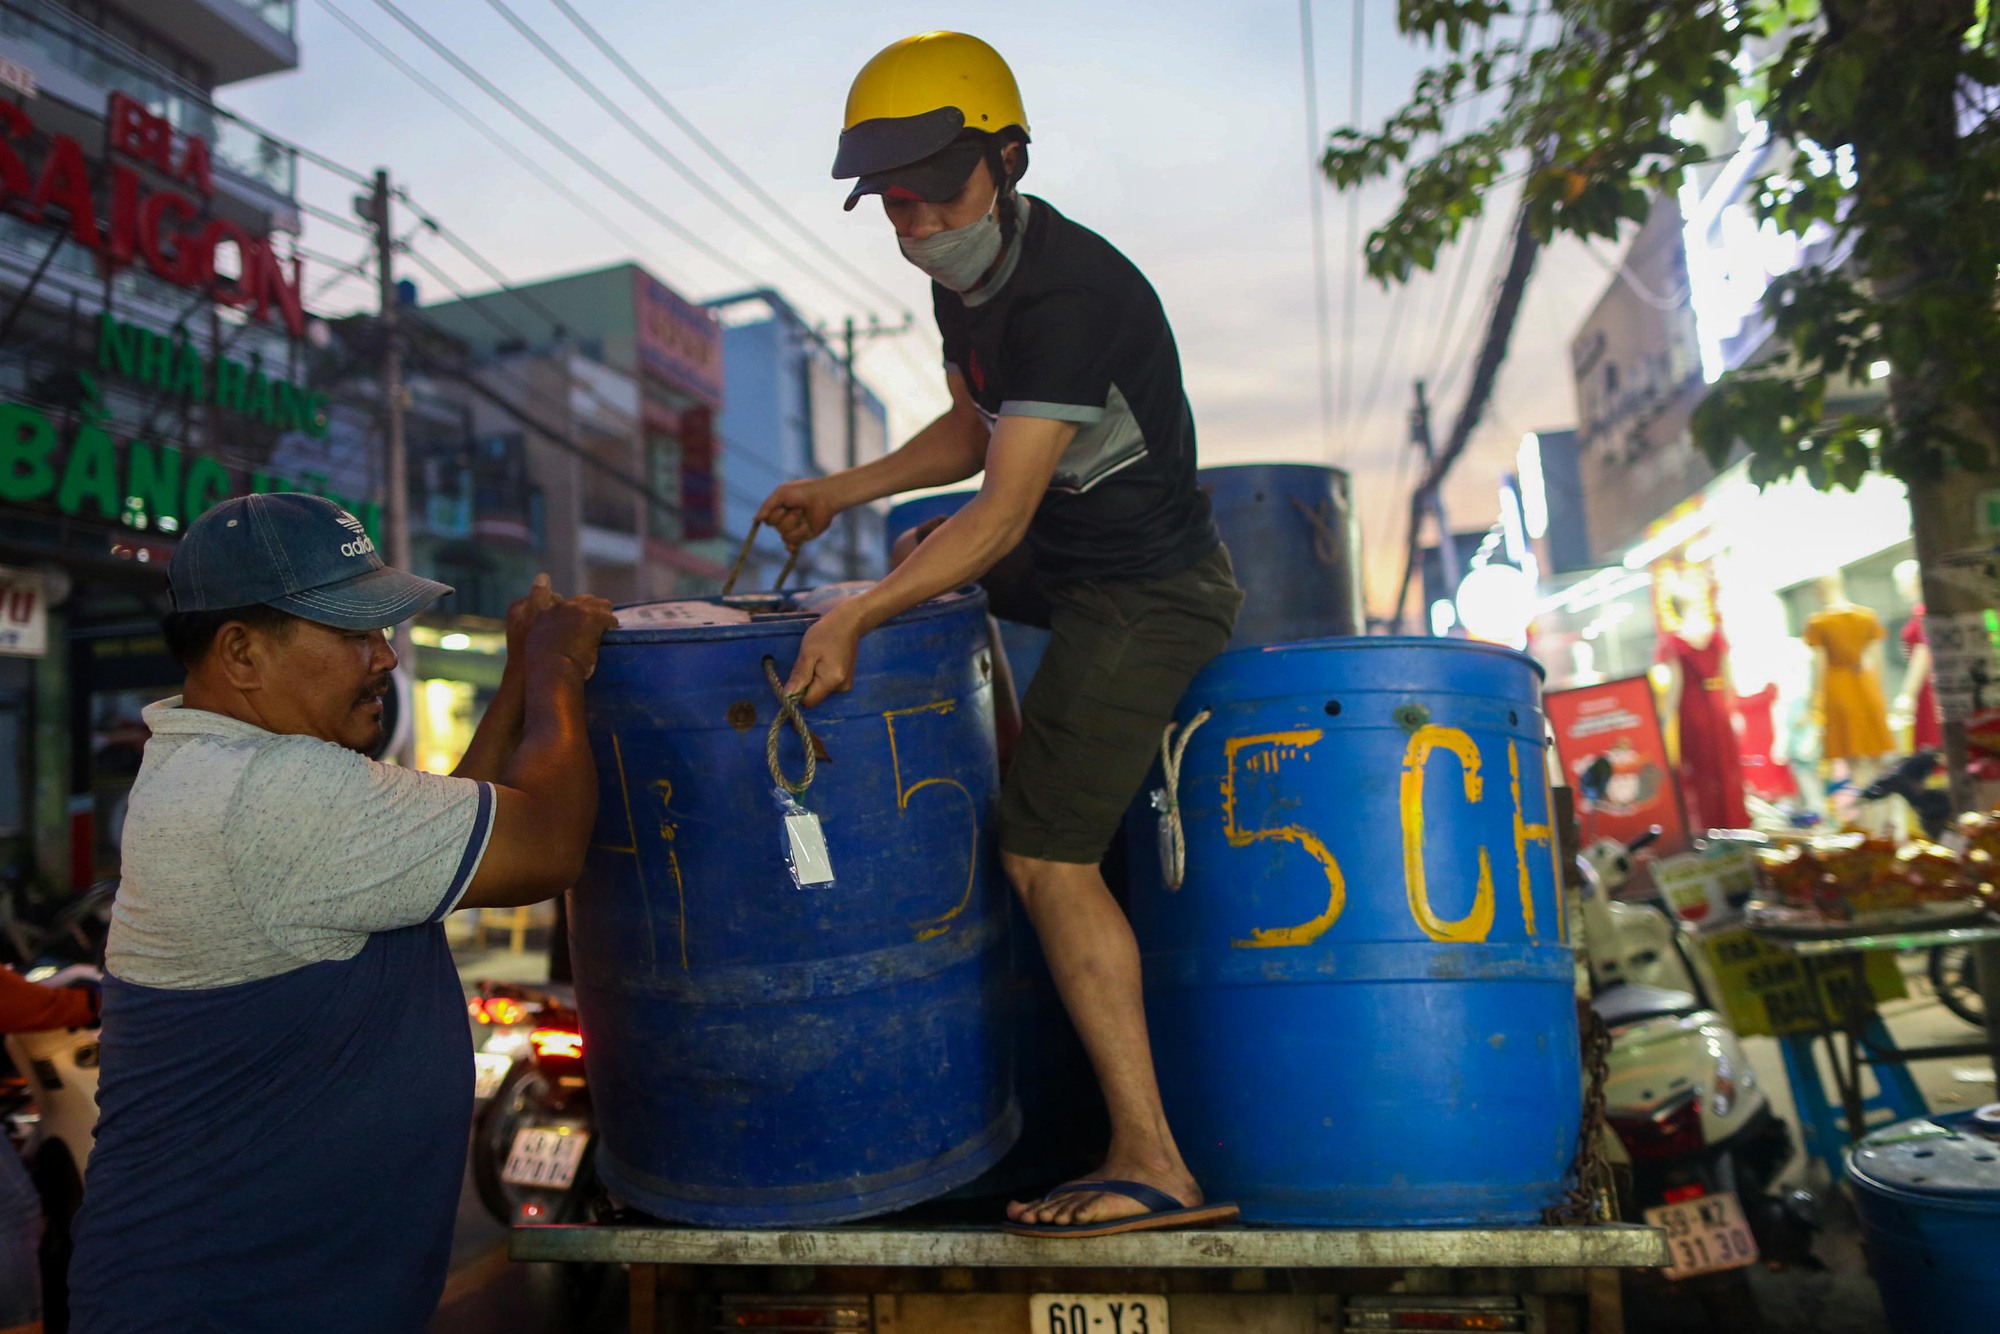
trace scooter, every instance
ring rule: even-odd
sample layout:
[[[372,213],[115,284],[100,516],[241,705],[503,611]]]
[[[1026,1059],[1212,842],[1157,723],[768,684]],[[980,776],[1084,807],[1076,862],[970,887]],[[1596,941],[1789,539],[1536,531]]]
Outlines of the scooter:
[[[522,986],[484,982],[468,1006],[476,1031],[484,1034],[476,1044],[480,1082],[493,1079],[489,1092],[474,1114],[471,1174],[488,1212],[503,1225],[591,1221],[605,1196],[591,1163],[595,1130],[583,1063],[583,1035],[576,1011],[556,995]]]
[[[67,1276],[72,1248],[71,1226],[82,1198],[83,1173],[93,1145],[97,1111],[99,1031],[94,1027],[8,1034],[3,1045],[14,1070],[0,1076],[0,1118],[12,1147],[25,1162],[43,1207],[44,1229],[40,1250],[44,1328],[54,1334],[69,1328]],[[59,969],[36,969],[31,979],[54,986],[101,982],[102,973],[92,965],[78,964]]]
[[[1634,1206],[1641,1211],[1711,1197],[1733,1197],[1725,1212],[1740,1208],[1756,1247],[1751,1254],[1720,1257],[1748,1264],[1759,1258],[1802,1264],[1811,1257],[1810,1201],[1779,1195],[1774,1186],[1793,1149],[1789,1126],[1776,1116],[1732,1028],[1711,999],[1717,992],[1703,960],[1663,910],[1651,904],[1620,902],[1612,897],[1630,875],[1631,848],[1605,839],[1586,851],[1585,929],[1590,958],[1594,1009],[1609,1029],[1611,1041],[1606,1088],[1607,1118],[1632,1161]]]

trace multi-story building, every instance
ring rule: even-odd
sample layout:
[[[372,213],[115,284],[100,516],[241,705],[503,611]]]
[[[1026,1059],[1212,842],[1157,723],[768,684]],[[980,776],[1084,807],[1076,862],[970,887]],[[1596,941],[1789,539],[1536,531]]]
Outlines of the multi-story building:
[[[732,533],[747,533],[762,500],[783,481],[819,475],[879,457],[888,446],[886,407],[864,381],[850,377],[842,355],[775,291],[756,290],[707,302],[722,315],[726,396],[719,427],[723,445],[720,457],[725,528]],[[802,553],[792,582],[799,586],[872,576],[883,566],[881,505],[852,510],[825,536]],[[764,584],[776,576],[786,558],[780,543],[768,535],[760,539],[750,564]]]
[[[163,566],[184,523],[223,496],[293,484],[281,475],[289,443],[327,440],[333,405],[311,386],[300,275],[290,238],[299,230],[294,151],[215,105],[217,88],[297,67],[292,0],[0,0],[0,176],[9,187],[0,221],[0,733],[0,873],[57,890],[115,865],[118,813],[138,757],[140,706],[177,688],[180,677],[156,630],[167,600]]]
[[[523,432],[528,473],[538,488],[549,561],[560,585],[625,602],[707,592],[720,585],[732,553],[723,531],[715,423],[724,400],[722,330],[712,313],[687,301],[637,265],[628,263],[424,307],[423,320],[471,349],[470,375],[486,388],[476,404],[479,432]]]

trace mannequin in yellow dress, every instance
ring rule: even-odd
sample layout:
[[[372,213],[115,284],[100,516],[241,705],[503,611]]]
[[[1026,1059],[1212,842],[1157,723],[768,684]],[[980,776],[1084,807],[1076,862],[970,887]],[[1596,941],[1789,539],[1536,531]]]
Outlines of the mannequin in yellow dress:
[[[1803,638],[1814,651],[1814,695],[1822,721],[1822,762],[1844,761],[1851,785],[1858,791],[1879,776],[1883,757],[1895,749],[1881,682],[1882,643],[1886,633],[1876,612],[1848,600],[1843,577],[1838,572],[1821,577],[1814,587],[1823,608],[1809,619]],[[1871,827],[1886,820],[1886,812],[1864,812],[1862,822]]]

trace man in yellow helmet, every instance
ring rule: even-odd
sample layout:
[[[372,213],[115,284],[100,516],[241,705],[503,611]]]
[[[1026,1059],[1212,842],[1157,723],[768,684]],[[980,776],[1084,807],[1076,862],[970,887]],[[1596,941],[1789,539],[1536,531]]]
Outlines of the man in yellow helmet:
[[[1009,1230],[1068,1236],[1222,1221],[1236,1208],[1208,1204],[1181,1158],[1161,1107],[1146,1027],[1136,940],[1098,871],[1189,681],[1228,641],[1242,597],[1196,477],[1195,434],[1174,339],[1157,295],[1137,268],[1101,238],[1015,188],[1027,164],[1028,125],[1012,73],[993,48],[966,34],[930,32],[893,44],[866,64],[851,88],[833,176],[857,179],[846,206],[878,194],[906,259],[930,276],[952,406],[893,453],[856,469],[778,487],[758,512],[794,545],[822,533],[840,511],[899,493],[984,476],[980,490],[878,585],[828,611],[806,635],[788,685],[812,705],[851,686],[859,638],[888,619],[940,593],[983,579],[998,615],[1052,628],[1053,638],[1022,705],[1022,731],[1003,785],[999,832],[1003,863],[1035,926],[1059,990],[1096,1069],[1111,1114],[1112,1140],[1102,1171],[1007,1212]]]

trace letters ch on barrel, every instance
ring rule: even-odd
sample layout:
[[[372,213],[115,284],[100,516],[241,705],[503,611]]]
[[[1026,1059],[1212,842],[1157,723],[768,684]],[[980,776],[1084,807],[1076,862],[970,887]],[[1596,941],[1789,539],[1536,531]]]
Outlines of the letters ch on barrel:
[[[1465,917],[1453,921],[1440,918],[1431,905],[1425,858],[1425,782],[1431,760],[1440,752],[1458,761],[1466,804],[1476,806],[1485,801],[1481,754],[1473,737],[1462,729],[1425,724],[1412,733],[1404,753],[1399,805],[1405,885],[1412,919],[1434,941],[1478,944],[1489,937],[1495,921],[1495,887],[1489,849],[1479,847],[1477,886],[1472,908]],[[1249,937],[1233,942],[1239,949],[1302,946],[1315,942],[1340,918],[1346,902],[1346,882],[1337,858],[1318,834],[1299,822],[1245,831],[1238,823],[1236,782],[1239,768],[1276,777],[1287,764],[1310,762],[1313,747],[1324,738],[1324,729],[1310,728],[1229,738],[1224,745],[1225,765],[1221,788],[1224,832],[1230,847],[1241,848],[1268,840],[1296,844],[1319,864],[1328,884],[1326,910],[1307,921],[1290,927],[1254,929]],[[1562,878],[1551,831],[1552,795],[1544,776],[1542,821],[1529,823],[1523,805],[1519,741],[1511,738],[1507,741],[1517,886],[1524,928],[1530,940],[1539,938],[1531,888],[1529,849],[1538,844],[1548,849],[1554,874],[1559,939],[1567,936],[1561,905]]]

